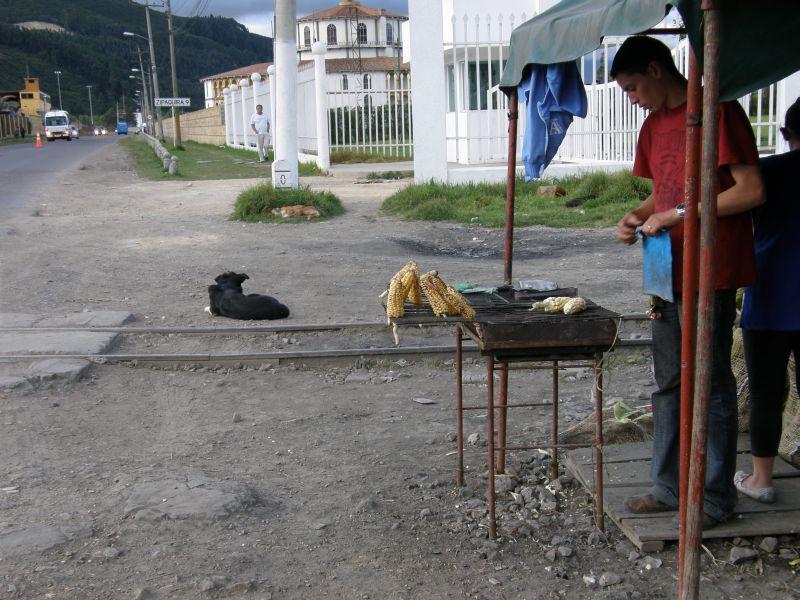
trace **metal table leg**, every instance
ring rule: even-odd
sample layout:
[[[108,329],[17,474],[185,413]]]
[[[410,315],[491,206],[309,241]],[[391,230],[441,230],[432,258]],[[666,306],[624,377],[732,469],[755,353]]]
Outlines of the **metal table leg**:
[[[507,409],[508,387],[508,378],[509,374],[508,363],[501,363],[499,368],[500,372],[500,386],[498,402],[498,446],[503,449],[498,452],[497,467],[497,474],[505,473],[506,446],[507,428]]]
[[[457,460],[456,483],[459,487],[464,485],[463,442],[463,406],[462,395],[463,389],[462,366],[462,329],[460,324],[456,324],[456,346],[455,359],[456,381],[457,424]]]
[[[599,531],[604,532],[603,479],[603,430],[602,413],[603,401],[602,380],[603,382],[602,372],[603,354],[599,353],[595,355],[594,375],[595,373],[594,388],[595,434],[595,460],[596,464],[595,487],[595,520],[596,526]]]
[[[487,359],[487,373],[488,377],[487,394],[487,442],[488,464],[488,475],[487,479],[488,487],[487,495],[488,499],[489,539],[496,539],[495,504],[495,464],[494,423],[494,358],[490,353]]]

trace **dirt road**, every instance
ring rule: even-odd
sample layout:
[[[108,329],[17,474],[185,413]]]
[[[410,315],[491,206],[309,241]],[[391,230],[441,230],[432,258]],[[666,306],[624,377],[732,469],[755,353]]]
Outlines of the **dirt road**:
[[[493,544],[486,539],[483,494],[484,451],[479,445],[468,450],[468,488],[454,488],[452,362],[424,359],[379,363],[359,361],[337,368],[295,366],[170,370],[120,365],[95,365],[82,382],[0,396],[0,598],[299,598],[395,599],[430,598],[671,598],[675,588],[675,552],[672,548],[651,559],[629,555],[633,549],[612,526],[607,541],[592,535],[588,497],[567,477],[560,479],[554,507],[543,494],[547,461],[534,452],[511,456],[520,482],[541,495],[522,512],[506,497],[500,502],[502,540]],[[223,270],[249,273],[246,290],[274,294],[292,309],[291,323],[378,321],[383,315],[376,299],[390,275],[412,257],[425,269],[437,268],[447,280],[497,283],[502,275],[500,232],[449,225],[399,222],[379,215],[379,203],[402,183],[358,185],[336,178],[312,178],[303,183],[339,194],[348,213],[329,222],[291,225],[238,223],[226,220],[237,192],[254,181],[152,183],[136,178],[118,145],[97,163],[84,166],[59,193],[31,200],[30,215],[13,220],[1,239],[2,275],[0,311],[63,315],[84,310],[124,310],[136,314],[136,325],[208,325],[206,286]],[[643,311],[638,251],[613,244],[611,230],[556,231],[536,227],[517,231],[516,276],[553,279],[618,312]],[[713,565],[705,554],[705,598],[790,598],[799,587],[786,558],[799,545],[796,538],[779,539],[784,555],[762,553],[761,562],[741,566]],[[639,402],[653,388],[647,358],[639,350],[615,354],[606,379],[606,397]],[[589,412],[589,380],[580,372],[563,376],[564,424],[576,421]],[[543,409],[521,409],[512,425],[512,441],[545,433],[549,417]],[[514,374],[511,393],[544,398],[550,392],[547,378],[537,373]],[[471,363],[467,397],[477,402],[485,389],[479,366]],[[473,410],[467,421],[467,434],[485,431],[485,415]],[[718,557],[727,558],[731,543],[721,541],[708,546]]]

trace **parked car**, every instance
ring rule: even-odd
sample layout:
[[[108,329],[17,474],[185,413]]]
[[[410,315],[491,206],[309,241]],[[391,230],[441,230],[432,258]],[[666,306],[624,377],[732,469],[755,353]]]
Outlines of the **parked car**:
[[[77,126],[73,125],[71,127],[71,137],[74,139],[79,139],[79,130]]]

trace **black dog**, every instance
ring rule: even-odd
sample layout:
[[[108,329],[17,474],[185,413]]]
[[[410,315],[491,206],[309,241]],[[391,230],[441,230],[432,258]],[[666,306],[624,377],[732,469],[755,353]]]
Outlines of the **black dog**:
[[[290,313],[289,309],[275,298],[259,294],[252,294],[244,295],[242,287],[242,282],[249,279],[248,275],[231,272],[227,272],[215,277],[216,284],[208,287],[210,306],[205,309],[213,315],[245,320],[279,319],[288,317]]]

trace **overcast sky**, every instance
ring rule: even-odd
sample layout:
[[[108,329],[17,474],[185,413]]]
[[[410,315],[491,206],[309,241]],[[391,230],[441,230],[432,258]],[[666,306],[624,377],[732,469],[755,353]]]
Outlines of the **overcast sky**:
[[[175,14],[186,16],[196,15],[199,10],[202,17],[210,14],[231,17],[243,24],[253,33],[272,36],[272,21],[274,9],[274,0],[172,0],[173,10]],[[340,0],[296,0],[298,17],[335,6]],[[407,0],[361,0],[362,5],[377,8],[383,8],[391,12],[408,15]]]

